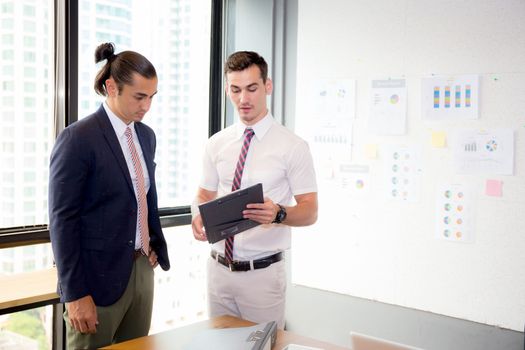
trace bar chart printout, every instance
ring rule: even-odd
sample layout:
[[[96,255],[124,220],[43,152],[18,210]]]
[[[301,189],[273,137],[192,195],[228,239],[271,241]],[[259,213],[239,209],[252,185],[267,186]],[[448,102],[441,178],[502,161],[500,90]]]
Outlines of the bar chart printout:
[[[426,120],[448,120],[479,119],[478,103],[479,89],[479,75],[460,75],[452,77],[432,77],[422,79],[422,118]]]

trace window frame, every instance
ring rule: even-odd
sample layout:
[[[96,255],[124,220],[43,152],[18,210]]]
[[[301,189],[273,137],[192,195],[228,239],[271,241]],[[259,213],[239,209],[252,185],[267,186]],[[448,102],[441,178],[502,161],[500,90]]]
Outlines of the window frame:
[[[78,120],[78,0],[54,0],[54,22],[55,52],[54,60],[55,68],[54,132],[56,137],[61,130]],[[224,119],[223,102],[224,97],[222,81],[223,43],[223,3],[229,0],[211,0],[210,66],[209,105],[209,137],[222,128]],[[49,229],[47,224],[32,225],[11,227],[0,227],[0,249],[4,249],[46,243],[50,243]],[[52,349],[65,349],[65,326],[62,316],[65,306],[56,298],[34,304],[23,305],[1,310],[0,315],[21,311],[43,306],[53,305]],[[187,225],[191,224],[191,205],[158,208],[162,227],[169,227]]]
[[[55,55],[54,59],[56,67],[55,106],[55,136],[67,126],[78,120],[78,0],[55,0]],[[224,97],[222,76],[223,48],[223,28],[224,8],[223,4],[225,0],[211,0],[210,73],[209,100],[209,124],[208,137],[214,134],[223,128],[223,101]],[[41,224],[15,227],[0,227],[0,249],[34,244],[49,243],[49,233],[47,224]],[[191,204],[159,208],[159,215],[162,227],[185,225],[191,224]],[[58,91],[64,91],[67,93],[61,95]],[[59,17],[62,12],[66,15]],[[59,119],[60,115],[65,117]]]

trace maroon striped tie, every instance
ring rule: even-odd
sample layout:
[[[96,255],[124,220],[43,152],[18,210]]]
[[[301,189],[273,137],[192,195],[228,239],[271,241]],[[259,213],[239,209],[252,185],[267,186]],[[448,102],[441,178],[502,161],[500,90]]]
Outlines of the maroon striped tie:
[[[232,191],[238,190],[240,187],[243,172],[247,154],[250,146],[251,141],[255,133],[254,133],[253,129],[246,128],[244,132],[244,140],[243,144],[236,167],[232,187]],[[230,236],[225,241],[225,253],[226,261],[230,264],[233,260],[233,256],[234,236]]]
[[[138,212],[138,221],[139,235],[142,254],[148,256],[149,254],[149,240],[148,217],[147,196],[145,188],[145,181],[139,156],[136,150],[133,140],[131,129],[128,126],[125,131],[125,134],[130,151],[134,170],[136,177],[136,193]]]

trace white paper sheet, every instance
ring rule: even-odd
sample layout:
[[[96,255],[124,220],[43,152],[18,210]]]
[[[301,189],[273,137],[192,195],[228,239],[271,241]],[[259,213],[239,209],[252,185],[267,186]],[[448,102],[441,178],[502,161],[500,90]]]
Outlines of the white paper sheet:
[[[465,186],[458,184],[443,184],[438,189],[436,193],[436,238],[449,241],[470,243],[474,241],[474,236],[472,219],[474,216],[472,215],[473,205],[472,191]]]
[[[444,120],[475,119],[479,118],[478,108],[479,102],[479,75],[459,75],[448,77],[431,77],[422,79],[422,118],[428,120]]]
[[[405,79],[386,79],[384,80],[372,80],[371,87],[370,113],[368,126],[371,133],[382,135],[403,135],[406,131],[406,120],[407,98],[406,82]]]
[[[310,144],[319,153],[329,155],[334,159],[351,159],[352,137],[352,133],[353,121],[355,117],[355,80],[347,79],[318,79],[312,84],[310,100],[311,106],[311,113],[307,127],[307,133]]]
[[[388,199],[415,202],[419,200],[421,170],[421,152],[414,147],[399,147],[391,147],[387,152],[385,162],[385,186],[386,190],[385,194]]]
[[[507,175],[513,175],[514,171],[514,131],[511,129],[495,129],[485,131],[465,130],[461,130],[455,133],[453,145],[454,169],[459,174],[484,174]]]

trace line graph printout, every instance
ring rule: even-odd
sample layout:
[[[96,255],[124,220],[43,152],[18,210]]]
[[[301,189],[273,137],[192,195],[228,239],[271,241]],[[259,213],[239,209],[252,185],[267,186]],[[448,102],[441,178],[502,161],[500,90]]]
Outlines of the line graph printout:
[[[513,175],[514,171],[514,131],[511,129],[496,129],[488,131],[462,130],[456,132],[453,143],[453,160],[456,173],[461,174],[500,175]]]
[[[356,81],[349,79],[318,79],[313,82],[310,91],[310,95],[311,113],[308,124],[307,136],[312,147],[317,149],[326,154],[338,154],[343,153],[342,158],[347,159],[351,156],[352,138],[352,128],[355,115],[355,97]]]
[[[478,104],[479,98],[479,75],[459,75],[450,77],[431,77],[422,79],[422,118],[428,120],[442,120],[479,119],[479,114]]]

